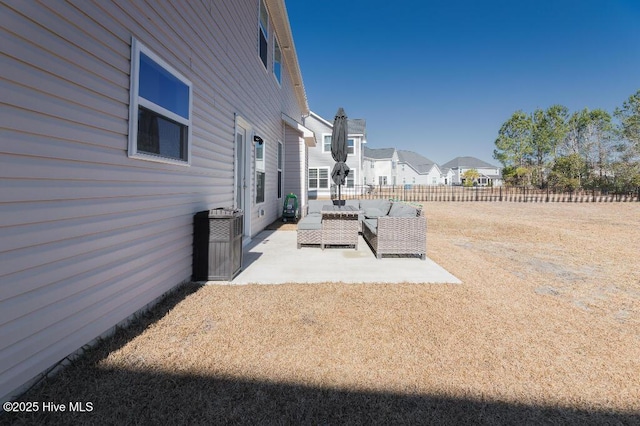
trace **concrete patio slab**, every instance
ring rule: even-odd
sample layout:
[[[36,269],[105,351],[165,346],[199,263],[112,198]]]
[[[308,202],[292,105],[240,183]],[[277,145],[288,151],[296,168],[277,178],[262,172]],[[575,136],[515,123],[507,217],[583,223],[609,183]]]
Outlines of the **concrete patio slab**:
[[[460,280],[429,259],[399,257],[377,259],[363,238],[359,236],[358,251],[351,248],[327,248],[323,250],[318,247],[310,246],[297,249],[296,231],[268,230],[260,233],[244,249],[242,270],[232,282],[212,281],[207,284],[254,284],[312,283],[333,282],[356,283],[446,283],[461,284]]]

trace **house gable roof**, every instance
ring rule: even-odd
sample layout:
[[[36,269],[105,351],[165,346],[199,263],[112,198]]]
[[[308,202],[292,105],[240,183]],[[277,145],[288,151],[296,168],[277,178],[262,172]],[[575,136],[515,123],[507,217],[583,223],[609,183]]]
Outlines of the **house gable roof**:
[[[499,167],[488,163],[474,157],[466,156],[463,157],[457,157],[441,166],[442,169],[451,168],[453,169],[458,168],[476,168],[474,169],[483,168],[490,168],[495,169]]]
[[[366,119],[347,119],[348,129],[348,135],[362,135],[366,137]],[[332,129],[333,127],[333,122],[325,119],[316,113],[312,111],[308,114],[328,127]]]
[[[366,135],[366,120],[364,119],[348,119],[348,133],[351,134],[357,134]]]
[[[392,159],[395,149],[393,148],[380,148],[376,149],[365,147],[364,146],[363,156],[367,158],[377,160],[388,159]]]
[[[414,169],[417,173],[422,174],[428,174],[431,170],[435,164],[433,161],[419,154],[412,151],[404,150],[397,150],[398,158],[400,163],[405,163]]]

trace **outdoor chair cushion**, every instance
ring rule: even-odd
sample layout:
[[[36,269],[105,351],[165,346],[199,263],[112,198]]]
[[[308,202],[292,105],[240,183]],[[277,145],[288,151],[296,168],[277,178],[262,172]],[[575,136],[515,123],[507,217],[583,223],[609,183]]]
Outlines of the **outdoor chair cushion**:
[[[360,209],[365,211],[370,208],[376,208],[381,211],[383,216],[388,214],[389,210],[391,206],[391,202],[386,199],[366,199],[364,200],[360,200]]]
[[[312,214],[314,213],[321,214],[322,208],[325,204],[330,204],[330,201],[322,200],[309,200],[308,203],[308,214]]]
[[[364,214],[365,218],[369,219],[373,218],[377,218],[381,216],[385,216],[385,214],[378,208],[372,207],[365,209]]]
[[[297,226],[299,230],[321,230],[322,228],[321,217],[318,213],[317,215],[309,215],[299,221]]]
[[[391,207],[388,215],[391,217],[401,217],[408,218],[417,216],[417,209],[414,207],[403,203],[395,202]]]
[[[377,235],[377,218],[368,218],[364,220],[363,225],[364,226],[365,226],[369,229],[372,234]]]
[[[345,206],[351,206],[355,208],[357,210],[359,210],[359,204],[360,204],[359,200],[355,199],[350,199],[345,201]]]

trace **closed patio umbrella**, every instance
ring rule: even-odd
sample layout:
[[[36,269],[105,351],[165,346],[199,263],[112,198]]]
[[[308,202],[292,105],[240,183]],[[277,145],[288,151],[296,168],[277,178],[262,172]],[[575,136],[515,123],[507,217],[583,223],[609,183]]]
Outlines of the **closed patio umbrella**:
[[[348,151],[348,145],[347,141],[348,131],[347,117],[342,107],[341,106],[335,116],[332,133],[331,146],[332,157],[336,162],[331,175],[333,181],[338,187],[338,205],[341,206],[341,186],[346,183],[346,179],[349,173],[349,168],[346,163]]]

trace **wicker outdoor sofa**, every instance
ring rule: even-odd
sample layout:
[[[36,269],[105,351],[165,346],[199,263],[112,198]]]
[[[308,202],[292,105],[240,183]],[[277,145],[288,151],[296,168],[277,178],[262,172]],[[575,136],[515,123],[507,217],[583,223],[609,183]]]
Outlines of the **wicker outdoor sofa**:
[[[378,259],[385,255],[411,255],[418,256],[422,259],[426,259],[426,234],[427,222],[420,206],[415,206],[400,202],[395,202],[383,199],[365,199],[361,200],[347,200],[345,205],[351,205],[360,211],[359,219],[361,232],[365,240],[370,246]],[[323,205],[331,203],[330,201],[316,200],[309,200],[307,215],[298,223],[297,238],[298,249],[303,245],[312,244],[316,245],[322,243],[323,228],[321,212]]]

